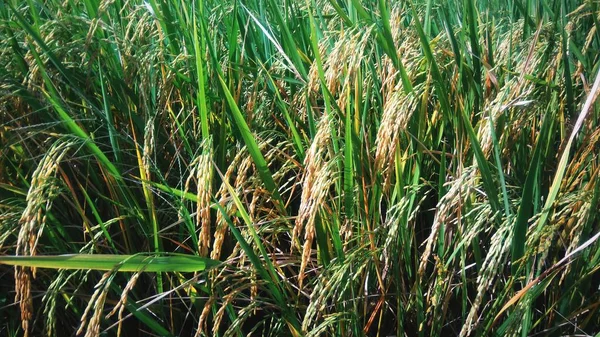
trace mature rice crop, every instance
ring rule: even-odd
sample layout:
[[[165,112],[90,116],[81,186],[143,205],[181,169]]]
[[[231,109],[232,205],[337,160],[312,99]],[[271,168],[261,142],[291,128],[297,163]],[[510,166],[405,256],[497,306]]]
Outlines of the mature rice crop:
[[[499,336],[592,335],[600,333],[600,104],[595,104],[600,84],[600,13],[596,1],[509,1],[259,0],[189,1],[167,0],[0,0],[0,336]]]

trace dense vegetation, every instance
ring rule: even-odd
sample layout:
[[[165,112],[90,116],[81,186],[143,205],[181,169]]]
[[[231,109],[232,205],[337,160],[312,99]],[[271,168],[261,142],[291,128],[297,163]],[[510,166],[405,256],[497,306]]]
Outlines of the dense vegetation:
[[[588,335],[600,333],[600,231],[599,200],[600,106],[594,103],[599,85],[600,14],[597,1],[512,1],[256,0],[241,1],[115,0],[4,0],[0,2],[0,326],[1,336],[121,335],[126,336],[393,336]]]

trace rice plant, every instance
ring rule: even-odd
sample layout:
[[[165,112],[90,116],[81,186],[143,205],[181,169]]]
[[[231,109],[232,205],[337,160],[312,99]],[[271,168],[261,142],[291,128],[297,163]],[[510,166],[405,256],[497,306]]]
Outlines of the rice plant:
[[[0,1],[0,178],[0,336],[546,336],[600,334],[600,156],[600,106],[595,102],[600,89],[600,14],[596,1],[524,1],[244,0],[128,0]]]

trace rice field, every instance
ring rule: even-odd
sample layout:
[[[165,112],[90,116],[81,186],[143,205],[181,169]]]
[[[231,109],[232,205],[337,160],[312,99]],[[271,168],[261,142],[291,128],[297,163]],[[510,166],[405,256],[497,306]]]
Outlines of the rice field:
[[[595,1],[543,0],[539,1],[345,0],[186,0],[1,0],[0,11],[0,336],[462,336],[592,336],[600,334],[600,107],[595,101],[600,90],[600,5]]]

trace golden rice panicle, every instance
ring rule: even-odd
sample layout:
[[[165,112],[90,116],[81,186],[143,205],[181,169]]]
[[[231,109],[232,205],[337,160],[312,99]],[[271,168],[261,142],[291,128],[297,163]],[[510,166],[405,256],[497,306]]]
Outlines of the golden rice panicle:
[[[107,319],[114,315],[118,310],[118,320],[117,337],[121,336],[122,329],[123,315],[124,310],[126,307],[128,295],[131,290],[136,284],[138,279],[142,272],[140,271],[133,274],[133,275],[129,280],[122,293],[119,302],[115,306],[107,316],[106,314],[106,319]]]
[[[420,92],[416,87],[412,94],[405,94],[399,85],[391,96],[384,104],[384,109],[382,119],[377,134],[376,143],[375,166],[377,170],[381,171],[386,182],[385,186],[389,186],[391,172],[394,168],[397,148],[400,144],[402,132],[407,128],[412,114],[418,109]]]
[[[59,164],[72,144],[60,140],[53,144],[32,175],[31,184],[26,197],[27,204],[19,220],[19,230],[15,255],[28,256],[33,256],[37,254],[37,246],[38,240],[43,231],[46,220],[46,213],[52,208],[52,203],[58,192],[58,183],[54,178],[59,168]],[[35,276],[36,269],[27,267],[15,267],[15,302],[19,304],[21,312],[21,321],[25,336],[29,336],[30,328],[29,323],[33,314],[33,305],[31,295],[31,281]]]
[[[198,242],[199,246],[198,249],[200,256],[208,256],[210,246],[211,234],[211,216],[210,211],[212,191],[213,170],[212,159],[212,141],[210,137],[202,143],[202,153],[199,157],[196,171],[197,189],[197,211],[196,215],[197,225],[201,227]]]
[[[80,335],[87,325],[85,337],[96,337],[100,335],[100,325],[105,302],[110,289],[110,285],[116,271],[112,270],[106,272],[96,286],[96,289],[89,302],[81,318],[80,326],[76,334]],[[88,323],[88,314],[93,308],[93,312]]]
[[[195,337],[199,337],[204,333],[206,333],[207,328],[207,324],[206,324],[210,314],[212,307],[214,304],[216,300],[214,296],[210,296],[204,306],[199,319],[198,325],[196,330]]]
[[[222,299],[216,295],[215,296],[216,291],[211,290],[210,295],[205,303],[199,319],[195,335],[195,337],[206,336],[208,329],[207,323],[210,322],[214,331],[215,320],[219,316],[214,316],[211,321],[210,316],[218,300],[220,301]],[[227,279],[229,275],[227,275],[228,272],[227,267],[219,270],[211,270],[209,273],[211,281],[210,282],[211,285],[217,284]]]
[[[433,223],[430,235],[425,242],[425,249],[421,257],[418,273],[423,278],[431,254],[438,240],[439,231],[442,226],[449,228],[455,223],[461,209],[463,200],[474,184],[472,170],[465,170],[461,176],[452,181],[447,182],[446,185],[450,187],[446,194],[441,198],[437,204]],[[444,232],[451,232],[447,228]]]
[[[394,7],[390,14],[390,25],[392,36],[397,54],[403,65],[409,78],[419,73],[424,59],[419,38],[416,31],[413,27],[405,27],[402,23],[402,19],[405,15],[400,8]],[[398,70],[386,53],[378,64],[377,75],[382,86],[380,92],[385,103],[398,90],[403,89]]]
[[[331,155],[329,148],[330,134],[333,122],[329,116],[324,115],[319,122],[316,136],[308,151],[304,161],[305,167],[303,178],[301,201],[298,216],[293,230],[292,243],[295,244],[300,236],[304,228],[305,231],[304,242],[302,250],[302,259],[298,277],[300,288],[304,277],[304,272],[310,258],[315,232],[315,222],[317,214],[322,204],[324,204],[334,177],[332,167],[330,167]]]
[[[248,155],[247,151],[242,150],[235,156],[224,175],[222,184],[216,194],[216,198],[221,206],[230,214],[235,211],[235,207],[231,200],[227,186],[227,184],[231,184],[234,176],[240,166],[240,162],[246,159]],[[222,213],[219,210],[216,217],[216,226],[214,236],[213,248],[211,252],[211,259],[218,260],[220,259],[223,244],[228,230],[228,226]]]
[[[219,334],[219,329],[227,308],[235,299],[238,294],[239,290],[234,289],[230,289],[230,290],[222,299],[222,303],[213,320],[212,334],[215,336]]]
[[[477,278],[477,293],[465,322],[460,333],[460,337],[469,336],[474,331],[480,322],[479,315],[479,311],[486,293],[491,293],[495,290],[492,288],[498,285],[494,281],[497,276],[501,275],[501,270],[505,265],[505,261],[510,253],[510,244],[512,232],[512,221],[503,221],[501,225],[492,236],[489,249]]]
[[[326,95],[323,91],[322,85],[324,85],[340,107],[346,106],[349,95],[346,93],[354,91],[355,80],[360,74],[362,63],[371,56],[371,49],[369,46],[373,39],[373,35],[374,27],[368,27],[365,29],[354,29],[338,31],[323,38],[319,43],[319,51],[322,61],[323,79],[325,83],[321,83],[321,79],[317,62],[313,62],[309,70],[307,89],[294,97],[293,101],[295,106],[305,109],[307,99]],[[365,88],[372,85],[370,76],[361,76],[362,84]]]
[[[372,39],[372,26],[365,30],[356,30],[344,31],[335,36],[336,41],[331,51],[327,56],[324,65],[324,75],[327,88],[334,97],[338,96],[337,103],[340,107],[346,106],[346,100],[348,96],[343,92],[350,91],[357,73],[360,69],[361,62],[368,52],[368,44]],[[328,41],[324,41],[323,44],[328,44]]]
[[[310,67],[308,74],[307,91],[303,93],[303,100],[311,96],[315,93],[320,92],[320,79],[318,66],[317,62],[313,62]],[[329,42],[325,37],[318,46],[319,50],[319,54],[323,57],[321,58],[326,57],[329,44]]]

